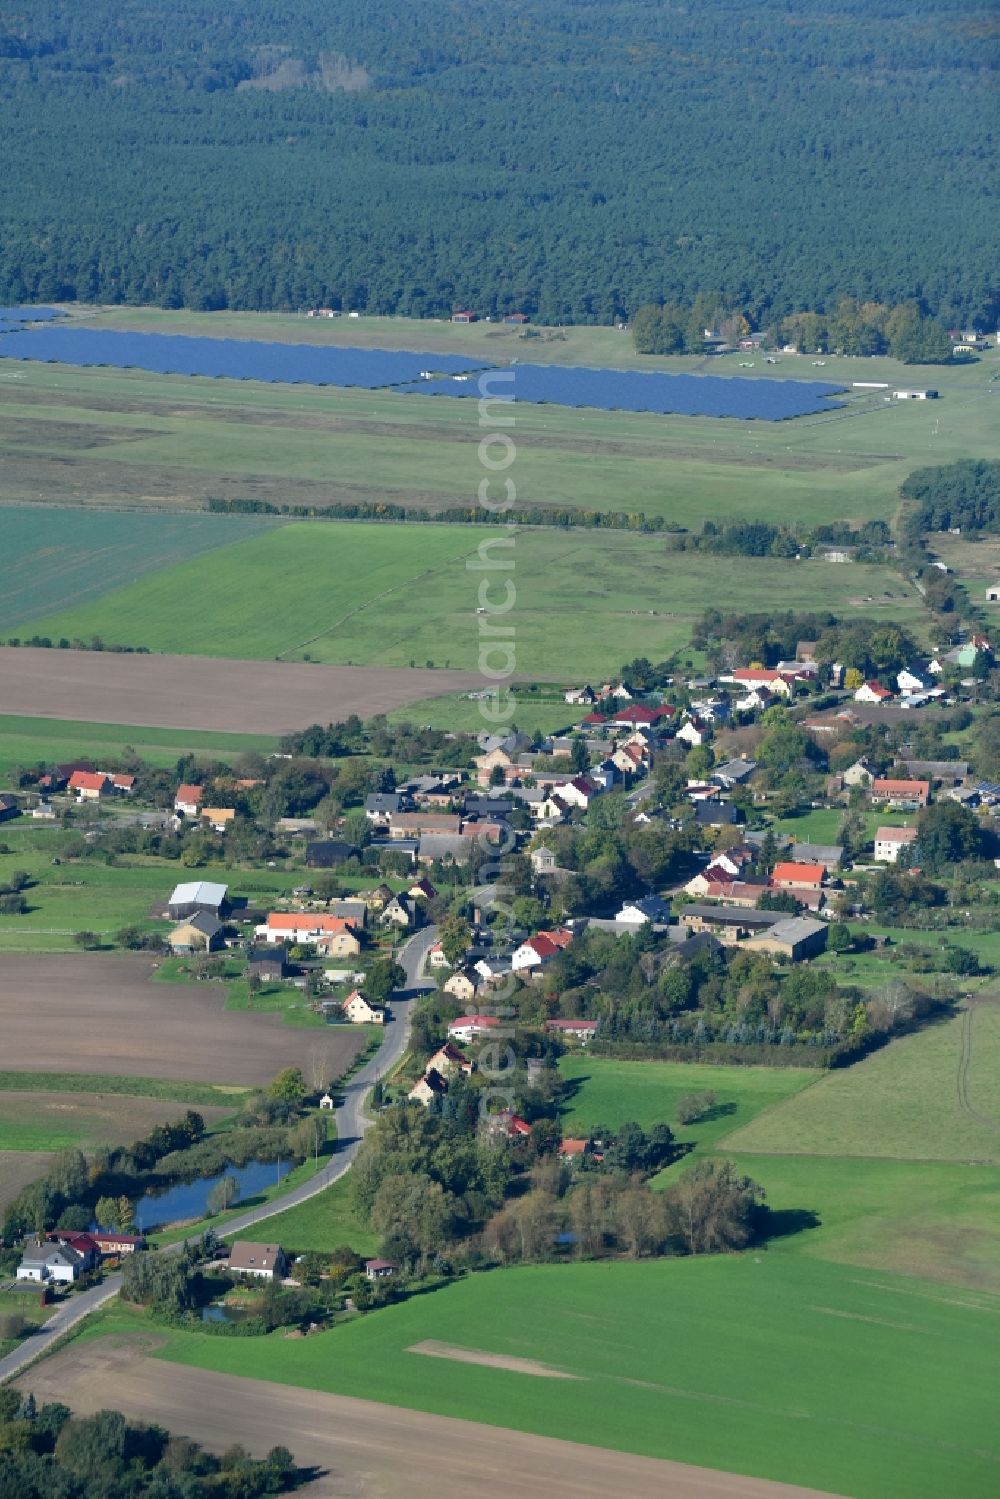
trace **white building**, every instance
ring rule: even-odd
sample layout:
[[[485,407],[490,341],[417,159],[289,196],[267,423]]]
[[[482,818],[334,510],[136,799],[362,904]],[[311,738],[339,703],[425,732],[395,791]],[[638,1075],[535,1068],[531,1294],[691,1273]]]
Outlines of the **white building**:
[[[913,846],[917,839],[917,829],[912,827],[896,827],[884,826],[877,828],[874,843],[874,857],[877,862],[896,863],[903,848]]]

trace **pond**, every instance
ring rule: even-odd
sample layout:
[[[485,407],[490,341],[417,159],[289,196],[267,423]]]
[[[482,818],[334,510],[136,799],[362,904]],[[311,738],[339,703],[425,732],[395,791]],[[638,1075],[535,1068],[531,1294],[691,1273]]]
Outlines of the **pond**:
[[[245,1321],[248,1317],[258,1315],[261,1307],[257,1304],[245,1304],[222,1302],[213,1302],[201,1308],[201,1320],[207,1322],[220,1322],[237,1323]]]
[[[288,1160],[277,1162],[252,1161],[241,1167],[229,1166],[214,1175],[179,1184],[157,1192],[147,1192],[136,1205],[135,1220],[140,1232],[149,1232],[175,1222],[205,1217],[208,1211],[208,1198],[213,1188],[228,1175],[238,1182],[237,1203],[255,1195],[280,1181],[290,1171],[292,1163]]]

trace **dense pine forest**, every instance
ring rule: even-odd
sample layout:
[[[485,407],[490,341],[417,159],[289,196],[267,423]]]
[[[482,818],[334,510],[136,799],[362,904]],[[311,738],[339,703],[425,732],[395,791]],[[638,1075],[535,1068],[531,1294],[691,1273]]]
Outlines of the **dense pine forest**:
[[[322,304],[421,316],[469,305],[483,314],[519,309],[542,321],[609,321],[647,303],[691,303],[699,291],[718,294],[756,321],[834,306],[843,295],[895,305],[913,298],[948,325],[996,319],[995,227],[987,196],[996,172],[993,87],[1000,23],[987,0],[455,0],[175,0],[167,7],[144,0],[0,0],[0,301],[72,299],[254,309]]]

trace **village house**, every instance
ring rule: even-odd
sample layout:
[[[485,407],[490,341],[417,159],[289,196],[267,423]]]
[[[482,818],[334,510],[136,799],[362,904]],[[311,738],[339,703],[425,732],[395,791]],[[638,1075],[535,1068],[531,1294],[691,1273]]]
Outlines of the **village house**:
[[[650,895],[625,901],[614,917],[616,924],[640,926],[650,922],[655,926],[668,924],[670,917],[670,907],[668,902],[658,895]]]
[[[229,807],[205,807],[200,811],[200,816],[216,833],[225,833],[229,824],[236,818],[236,809]]]
[[[738,668],[727,675],[721,676],[719,680],[747,689],[765,688],[770,692],[786,698],[792,697],[792,684],[788,676],[775,669],[751,668]]]
[[[874,841],[874,857],[876,862],[897,864],[901,851],[905,848],[912,848],[916,843],[918,835],[916,827],[901,827],[881,826],[876,829]]]
[[[456,836],[461,832],[462,820],[460,815],[427,811],[398,812],[389,819],[389,835],[391,839],[418,837],[426,832]]]
[[[577,1019],[563,1019],[557,1018],[544,1021],[544,1029],[547,1033],[570,1037],[584,1044],[592,1039],[596,1035],[598,1024],[597,1020]]]
[[[7,793],[0,793],[0,822],[8,821],[20,815],[20,808],[15,797]]]
[[[76,770],[69,779],[68,788],[80,802],[96,801],[113,794],[112,780],[104,772],[96,771]]]
[[[429,1107],[435,1098],[442,1097],[447,1091],[447,1081],[439,1072],[433,1069],[428,1069],[425,1073],[409,1091],[407,1095],[408,1100],[419,1103],[425,1108]]]
[[[413,929],[420,925],[422,918],[422,911],[417,901],[401,895],[397,895],[383,908],[380,919],[383,923],[393,925],[406,930]]]
[[[873,779],[873,774],[866,760],[862,758],[854,762],[843,773],[841,778],[845,786],[852,788],[858,786],[869,786]]]
[[[428,955],[427,962],[429,967],[438,969],[447,968],[451,966],[446,957],[440,942],[435,942],[428,951]]]
[[[198,816],[204,795],[204,787],[197,785],[184,783],[177,788],[174,800],[174,811],[179,814],[194,818]]]
[[[345,1016],[351,1024],[372,1024],[383,1025],[385,1021],[385,1009],[379,1006],[373,1006],[368,1000],[361,990],[356,989],[344,1000],[342,1008]]]
[[[90,1232],[57,1229],[46,1233],[45,1238],[47,1242],[67,1246],[81,1256],[81,1274],[90,1270],[98,1267],[101,1261],[101,1252],[96,1240]]]
[[[340,917],[312,912],[295,913],[283,912],[268,913],[265,923],[256,929],[256,933],[270,945],[283,942],[293,945],[315,945],[327,956],[357,956],[362,950],[361,940],[351,923]]]
[[[543,844],[530,852],[529,859],[533,873],[538,874],[550,873],[557,868],[557,858],[553,851]]]
[[[215,916],[208,912],[198,912],[181,923],[170,932],[168,942],[172,952],[176,954],[185,954],[216,951],[223,946],[223,925]]]
[[[564,701],[569,704],[592,705],[597,701],[597,696],[590,684],[585,684],[582,688],[567,688],[564,692]]]
[[[84,1256],[68,1244],[52,1243],[40,1244],[36,1241],[29,1241],[25,1246],[16,1271],[16,1280],[42,1283],[73,1284],[84,1271]]]
[[[794,892],[805,889],[818,891],[824,884],[826,876],[826,869],[823,863],[812,863],[808,864],[789,861],[775,864],[771,877],[771,885],[773,889]]]
[[[462,1002],[466,1002],[474,998],[482,979],[473,967],[465,967],[452,974],[444,984],[444,992]]]
[[[408,804],[406,796],[398,792],[389,793],[371,793],[366,797],[365,810],[367,819],[374,824],[388,826],[391,818],[403,812]]]
[[[475,1014],[457,1018],[448,1024],[448,1037],[465,1045],[500,1027],[502,1023],[498,1017],[484,1014]]]
[[[872,781],[871,790],[871,800],[873,805],[886,805],[906,809],[926,807],[930,799],[930,783],[925,780],[885,778],[877,778]]]
[[[91,1234],[99,1249],[102,1257],[115,1257],[120,1258],[146,1248],[146,1240],[143,1234],[131,1234],[112,1230],[94,1229]]]
[[[695,718],[687,718],[677,731],[676,738],[692,747],[696,747],[705,743],[710,736],[710,729],[707,724]]]
[[[112,772],[110,777],[114,791],[123,795],[131,795],[134,791],[137,781],[137,776],[129,773]]]
[[[435,1071],[441,1076],[447,1078],[450,1074],[458,1072],[468,1076],[473,1070],[473,1064],[460,1049],[449,1041],[440,1046],[427,1062],[425,1072]]]
[[[267,1244],[248,1241],[235,1241],[232,1245],[228,1263],[229,1271],[235,1275],[270,1281],[282,1280],[287,1274],[287,1262],[285,1254],[280,1245]]]
[[[571,1163],[579,1163],[591,1150],[591,1144],[589,1139],[566,1137],[560,1143],[558,1150],[558,1158]]]
[[[802,842],[804,843],[793,843],[791,851],[792,859],[796,864],[820,864],[829,872],[839,869],[843,861],[844,849],[842,845],[824,845]]]
[[[878,706],[890,700],[893,696],[892,692],[877,681],[871,680],[864,683],[855,691],[854,696],[855,701]]]

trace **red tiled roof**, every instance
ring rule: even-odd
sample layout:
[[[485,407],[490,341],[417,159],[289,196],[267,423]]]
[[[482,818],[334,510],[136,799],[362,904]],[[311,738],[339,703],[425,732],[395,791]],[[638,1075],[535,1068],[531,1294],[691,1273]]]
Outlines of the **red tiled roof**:
[[[779,862],[774,867],[772,881],[785,881],[796,884],[805,885],[813,885],[822,882],[825,875],[825,866],[821,864],[811,864],[792,862]]]
[[[78,770],[73,773],[69,781],[69,789],[74,790],[100,790],[109,782],[106,774],[102,772],[94,772]]]
[[[886,778],[874,778],[871,789],[876,793],[883,792],[891,794],[926,797],[929,793],[930,785],[929,781]]]
[[[204,793],[204,788],[198,785],[188,784],[181,784],[177,789],[175,796],[175,803],[199,803]]]

